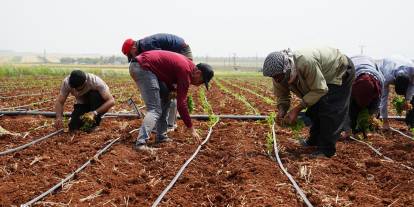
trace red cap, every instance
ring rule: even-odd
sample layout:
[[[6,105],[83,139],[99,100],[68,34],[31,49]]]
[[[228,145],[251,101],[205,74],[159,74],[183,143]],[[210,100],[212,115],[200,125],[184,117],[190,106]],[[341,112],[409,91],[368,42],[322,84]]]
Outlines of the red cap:
[[[122,49],[122,53],[127,56],[128,56],[128,55],[130,51],[133,46],[134,42],[134,40],[129,38],[130,39],[126,39],[123,44]]]

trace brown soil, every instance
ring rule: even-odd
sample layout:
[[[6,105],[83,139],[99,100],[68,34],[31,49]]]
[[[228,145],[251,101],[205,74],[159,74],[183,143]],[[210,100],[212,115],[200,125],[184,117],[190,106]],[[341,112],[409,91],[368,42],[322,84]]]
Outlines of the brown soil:
[[[47,190],[86,161],[111,139],[122,136],[121,141],[116,144],[96,162],[84,170],[72,181],[64,185],[62,189],[47,197],[42,201],[73,206],[108,205],[150,206],[168,184],[185,161],[189,158],[199,144],[193,140],[180,120],[178,130],[168,134],[174,141],[152,146],[157,149],[153,153],[136,151],[132,147],[137,133],[129,135],[129,131],[139,126],[142,121],[110,118],[104,120],[99,130],[92,133],[61,134],[16,153],[0,157],[0,206],[20,205]],[[400,166],[401,163],[414,168],[414,141],[392,132],[369,134],[367,141],[396,162],[390,162],[372,152],[368,147],[352,140],[340,140],[337,145],[337,155],[331,159],[310,157],[311,148],[303,148],[298,145],[295,138],[308,135],[305,128],[297,135],[288,129],[277,128],[277,138],[282,162],[298,183],[314,206],[413,206],[414,198],[414,172]],[[269,128],[266,123],[223,120],[214,128],[212,136],[175,185],[162,201],[160,206],[300,206],[304,205],[287,179],[276,164],[275,160],[267,155],[265,141]],[[206,95],[216,114],[245,114],[250,112],[243,103],[223,93],[214,82]],[[37,116],[0,116],[0,125],[12,132],[25,132],[42,125],[47,121],[51,123],[53,119]],[[114,111],[132,110],[124,101],[132,96],[140,106],[139,92],[128,79],[120,81],[109,81],[114,90],[123,92],[115,97],[120,100]],[[0,138],[0,151],[25,143],[55,131],[51,126],[32,131],[25,139],[7,136]],[[263,113],[269,113],[272,107],[256,96],[226,85],[231,90],[244,96]],[[14,95],[26,93],[37,93],[42,87],[25,88],[24,83],[13,88],[0,86],[2,95]],[[229,79],[234,83],[250,89],[272,87],[259,82],[250,87],[242,81]],[[206,136],[208,129],[207,122],[193,121],[202,136]],[[196,104],[196,113],[202,113],[202,108],[198,96],[197,88],[190,89]],[[14,98],[7,101],[7,105],[18,105],[27,104],[31,99]],[[391,125],[407,133],[406,126],[400,122],[393,121]],[[41,100],[53,97],[58,93],[54,90],[53,95],[47,94],[39,96]],[[72,106],[69,102],[64,110],[70,111]],[[54,107],[53,103],[37,107]],[[257,90],[260,94],[265,95],[270,93]],[[56,86],[60,85],[60,81],[53,81]]]

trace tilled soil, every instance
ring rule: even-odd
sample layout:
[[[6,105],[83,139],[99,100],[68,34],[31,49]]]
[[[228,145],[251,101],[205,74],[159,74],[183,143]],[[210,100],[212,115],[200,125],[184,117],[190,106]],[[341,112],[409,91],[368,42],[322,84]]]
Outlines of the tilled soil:
[[[113,138],[122,137],[108,152],[56,192],[39,202],[38,206],[57,206],[61,205],[78,206],[150,206],[198,146],[180,120],[178,131],[168,133],[174,142],[150,145],[156,150],[143,152],[133,149],[136,133],[127,133],[140,125],[141,120],[134,120],[109,118],[104,120],[98,130],[90,133],[59,134],[19,152],[0,157],[0,206],[19,205],[26,202],[47,190],[84,163]],[[370,133],[366,141],[395,162],[389,161],[379,156],[366,146],[358,142],[350,140],[340,140],[337,144],[337,154],[332,158],[313,158],[309,155],[314,149],[298,146],[296,139],[307,135],[307,128],[297,134],[286,128],[277,128],[276,132],[278,145],[282,162],[298,183],[314,206],[414,206],[414,172],[400,165],[403,164],[414,169],[413,158],[414,141],[393,132],[384,132]],[[274,155],[269,156],[266,151],[266,136],[271,130],[265,122],[254,122],[222,120],[214,128],[210,139],[162,201],[160,206],[304,206],[303,202],[275,161]],[[49,126],[30,131],[47,123],[51,124],[53,119],[37,116],[0,116],[0,125],[12,132],[31,132],[25,138],[9,136],[0,137],[0,151],[24,144],[54,131],[53,127]],[[213,81],[206,95],[216,114],[249,114],[249,110],[243,103],[223,93]],[[131,86],[132,82],[115,81],[109,84],[116,88],[125,88],[116,97],[120,100],[114,111],[132,110],[124,101],[130,96],[140,105],[139,91]],[[231,90],[244,96],[253,105],[265,114],[271,111],[272,107],[257,96],[233,87],[225,85]],[[196,105],[195,113],[203,112],[196,88],[190,90]],[[206,137],[208,129],[207,122],[193,121],[202,136]],[[32,99],[11,98],[5,106],[12,106],[26,104]],[[31,91],[9,87],[0,87],[4,89],[1,94],[8,96],[17,91],[23,94]],[[257,82],[252,88],[245,84],[242,86],[253,90],[255,86],[263,88],[262,95],[269,95],[269,91],[263,83]],[[406,127],[402,122],[392,121],[390,125],[408,134]],[[73,102],[65,105],[65,110],[70,112]],[[47,94],[34,100],[43,100],[51,97]],[[42,87],[34,87],[33,94]],[[52,107],[47,105],[32,108]],[[59,80],[53,83],[59,85]]]

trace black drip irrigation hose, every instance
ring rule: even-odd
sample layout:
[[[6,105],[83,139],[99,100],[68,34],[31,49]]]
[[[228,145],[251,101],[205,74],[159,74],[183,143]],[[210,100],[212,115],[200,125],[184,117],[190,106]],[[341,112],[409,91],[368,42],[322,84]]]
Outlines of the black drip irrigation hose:
[[[403,167],[411,171],[414,171],[414,169],[406,165],[395,161],[388,157],[383,154],[378,150],[371,145],[363,141],[357,139],[351,136],[349,138],[353,140],[358,142],[367,146],[378,155],[381,157],[382,157],[386,160],[392,163],[394,163],[398,164]]]
[[[117,137],[119,138],[114,139],[107,145],[103,148],[101,149],[91,158],[80,167],[72,173],[70,174],[60,182],[45,192],[35,198],[24,204],[20,205],[22,207],[26,207],[30,206],[34,204],[48,195],[52,193],[63,186],[64,184],[74,178],[78,173],[84,169],[93,162],[93,161],[98,159],[100,155],[101,155],[105,152],[115,143],[120,140],[121,137]]]
[[[307,198],[303,191],[302,190],[292,176],[286,169],[283,165],[280,158],[277,144],[276,140],[275,125],[274,123],[272,126],[272,133],[274,144],[274,149],[276,158],[279,165],[279,166],[283,172],[288,178],[297,192],[301,197],[305,204],[309,207],[313,207],[313,206]]]
[[[200,144],[192,155],[184,164],[177,173],[173,179],[169,184],[162,192],[155,201],[152,205],[152,207],[156,207],[161,201],[166,194],[174,185],[178,179],[182,174],[185,169],[190,163],[197,155],[201,149],[204,144],[208,141],[211,135],[213,130],[211,129],[219,122],[219,118],[209,129],[208,135],[206,137],[202,143]]]
[[[398,133],[405,137],[410,138],[408,139],[414,140],[414,138],[408,135],[407,135],[404,133],[394,128],[390,127],[390,130]]]
[[[0,111],[0,116],[3,115],[9,116],[26,115],[40,115],[48,117],[55,117],[57,113],[50,111],[43,111],[27,110],[23,110],[21,111]],[[269,117],[268,116],[262,115],[240,115],[226,114],[222,115],[215,115],[221,119],[225,119],[246,120],[265,120]],[[113,117],[134,118],[140,118],[140,116],[134,113],[107,113],[102,117],[106,117],[108,118]],[[206,115],[200,114],[198,115],[190,115],[191,118],[201,120],[209,120],[209,115]],[[304,113],[300,113],[298,118],[304,120],[307,125],[308,121],[309,118],[304,115]],[[64,116],[70,116],[71,114],[70,112],[66,112],[65,111]],[[180,118],[180,116],[177,117]]]
[[[42,111],[30,110],[8,111],[0,111],[0,116],[6,115],[6,116],[29,115],[40,115],[48,117],[56,117],[56,113],[51,111]],[[261,115],[240,115],[226,114],[221,115],[216,115],[221,119],[225,119],[246,120],[266,120],[269,116]],[[140,116],[134,113],[106,113],[103,117],[111,118],[115,117],[120,118],[140,118]],[[311,123],[309,117],[306,116],[304,112],[300,112],[298,118],[304,121],[306,126],[309,126]],[[191,118],[201,120],[208,120],[210,116],[206,115],[200,114],[198,115],[190,115]],[[399,116],[390,116],[387,118],[400,121],[405,120],[405,117]],[[69,112],[65,112],[64,115],[69,116],[72,114]],[[180,118],[180,116],[177,117]]]
[[[0,115],[16,116],[19,115],[42,115],[48,117],[55,117],[56,113],[55,112],[47,111],[35,111],[32,110],[28,111],[0,111]],[[264,120],[269,116],[259,115],[215,115],[220,118],[225,119],[230,119],[249,120]],[[107,113],[103,116],[106,117],[118,117],[133,118],[137,118],[141,117],[134,113]],[[207,120],[209,119],[209,115],[204,115],[200,114],[202,115],[190,115],[191,118],[196,119],[203,120]],[[64,114],[65,116],[69,116],[72,114],[69,112],[65,112]]]
[[[25,149],[26,148],[39,142],[49,138],[62,132],[63,130],[63,128],[52,133],[40,138],[28,143],[15,148],[10,149],[0,152],[0,156],[2,156],[8,154]]]

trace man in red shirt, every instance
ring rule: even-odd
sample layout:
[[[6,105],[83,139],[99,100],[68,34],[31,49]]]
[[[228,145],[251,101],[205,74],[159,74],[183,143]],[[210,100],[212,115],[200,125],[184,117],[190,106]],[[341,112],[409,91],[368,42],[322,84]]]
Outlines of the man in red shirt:
[[[194,138],[201,139],[192,124],[187,105],[187,95],[190,84],[198,86],[204,83],[207,89],[209,81],[213,78],[214,73],[210,65],[202,63],[196,65],[188,58],[180,54],[168,51],[158,50],[153,50],[142,53],[135,58],[136,61],[132,61],[129,68],[130,74],[138,86],[147,109],[147,113],[140,128],[138,137],[136,143],[136,149],[141,150],[149,149],[146,144],[152,129],[156,126],[157,135],[156,136],[156,143],[166,142],[171,140],[166,136],[167,126],[166,117],[170,103],[169,93],[176,90],[177,108],[182,119]],[[167,87],[167,90],[159,90],[164,83]]]

